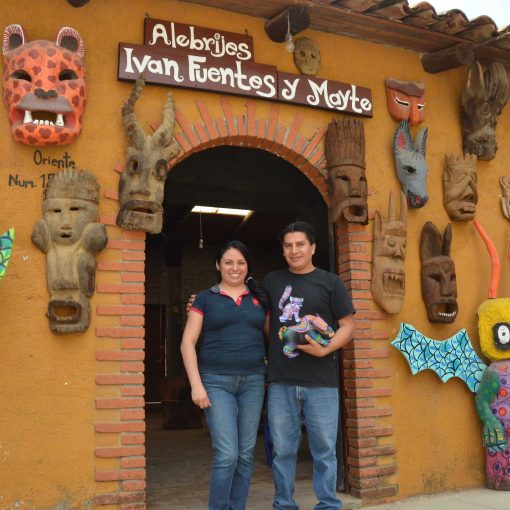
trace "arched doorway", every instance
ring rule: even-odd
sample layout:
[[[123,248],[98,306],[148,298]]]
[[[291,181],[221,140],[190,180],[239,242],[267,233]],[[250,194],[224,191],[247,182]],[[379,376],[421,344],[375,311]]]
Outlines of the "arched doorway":
[[[171,433],[181,434],[179,444],[185,443],[183,431],[202,426],[195,408],[187,398],[180,384],[184,375],[179,348],[182,330],[185,320],[185,305],[190,294],[212,285],[216,280],[214,258],[219,247],[229,239],[240,239],[250,247],[254,255],[256,277],[260,278],[269,271],[285,267],[277,237],[279,230],[288,223],[300,219],[313,224],[317,235],[317,250],[314,260],[315,265],[329,270],[333,268],[334,259],[326,204],[320,192],[305,175],[289,162],[265,150],[240,147],[220,146],[191,154],[173,167],[167,179],[165,193],[163,233],[147,237],[146,284],[146,357],[145,361],[147,416],[148,501],[151,502],[154,476],[158,469],[172,469],[172,464],[189,462],[185,459],[175,457],[185,455],[182,450],[166,459],[159,456],[155,464],[151,458],[151,451],[161,453],[154,439],[156,435],[169,438]],[[201,214],[192,212],[193,206],[209,206],[252,211],[248,215],[240,216],[229,214]],[[192,441],[202,440],[204,454],[210,450],[208,435],[197,433]],[[191,486],[197,485],[196,478],[188,480]],[[204,468],[207,476],[209,467],[206,461]],[[207,478],[201,481],[207,486]],[[198,458],[193,461],[203,464]],[[166,427],[162,434],[161,427]]]

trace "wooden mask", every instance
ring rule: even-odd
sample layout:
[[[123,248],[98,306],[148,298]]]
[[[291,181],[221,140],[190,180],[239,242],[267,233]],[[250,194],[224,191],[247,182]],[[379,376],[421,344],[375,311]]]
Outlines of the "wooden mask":
[[[422,81],[413,82],[411,81],[403,81],[392,79],[385,80],[388,111],[393,119],[399,122],[403,120],[407,120],[410,126],[414,126],[424,121],[425,115],[425,89]]]
[[[295,47],[293,55],[295,64],[296,66],[302,74],[314,76],[318,73],[321,62],[320,48],[312,39],[305,37],[295,40]]]
[[[357,223],[365,225],[368,223],[367,184],[365,172],[365,140],[363,123],[359,119],[348,118],[337,121],[333,120],[329,125],[326,133],[325,144],[325,150],[328,172],[328,183],[330,202],[330,218],[332,222],[338,221],[342,216],[348,223]]]
[[[420,242],[422,296],[426,306],[429,321],[435,323],[451,323],[455,321],[458,312],[457,297],[456,275],[454,262],[450,257],[450,250],[452,235],[451,223],[446,226],[443,237],[435,225],[431,222],[426,222],[422,230]]]
[[[137,230],[153,233],[160,233],[162,229],[164,189],[166,177],[169,169],[167,162],[178,154],[178,145],[174,143],[170,145],[173,137],[175,118],[175,108],[172,94],[168,93],[168,98],[163,110],[163,121],[152,135],[146,135],[140,125],[134,112],[134,105],[140,95],[145,82],[141,76],[136,81],[129,97],[122,109],[123,125],[131,145],[127,148],[125,169],[121,175],[119,182],[119,194],[120,208],[116,221],[117,225],[128,230]]]
[[[393,147],[395,158],[397,173],[407,200],[408,206],[414,208],[420,208],[424,206],[428,200],[428,196],[426,190],[426,181],[428,169],[425,157],[428,128],[422,129],[417,135],[413,144],[407,121],[402,121],[397,128],[393,141]]]
[[[502,195],[500,199],[501,203],[501,206],[503,214],[506,219],[510,220],[510,178],[507,176],[501,176],[499,180],[500,185],[502,189]]]
[[[13,139],[17,142],[33,146],[57,146],[70,144],[80,135],[87,98],[87,87],[84,60],[84,45],[79,33],[71,27],[62,27],[56,37],[55,42],[40,40],[25,42],[25,33],[20,25],[14,24],[6,27],[4,34],[3,52],[4,60],[3,98],[7,108]]]
[[[407,208],[405,195],[400,191],[400,216],[396,218],[394,198],[393,194],[390,190],[387,222],[384,221],[379,211],[375,211],[374,228],[373,261],[371,289],[374,300],[388,313],[399,313],[402,307],[405,291],[405,270],[404,265],[406,253],[407,219]]]
[[[468,154],[458,157],[450,154],[445,157],[445,168],[443,176],[443,196],[445,209],[451,220],[470,220],[474,218],[476,210],[476,205],[478,201],[477,186],[477,175],[476,170],[477,156]]]
[[[510,85],[505,66],[498,62],[494,62],[488,66],[485,72],[479,62],[475,61],[470,67],[467,82],[462,94],[462,111],[461,115],[464,153],[475,154],[479,159],[490,160],[494,158],[498,148],[496,140],[496,132],[497,119],[509,99],[510,91]]]
[[[32,242],[46,254],[47,266],[47,279],[50,298],[47,315],[51,331],[58,333],[72,333],[85,331],[90,323],[90,309],[89,298],[94,294],[96,265],[95,256],[106,246],[107,238],[105,226],[97,222],[98,212],[99,186],[94,175],[88,172],[79,170],[65,170],[56,174],[49,182],[44,191],[43,206],[43,218],[36,223],[32,235]]]

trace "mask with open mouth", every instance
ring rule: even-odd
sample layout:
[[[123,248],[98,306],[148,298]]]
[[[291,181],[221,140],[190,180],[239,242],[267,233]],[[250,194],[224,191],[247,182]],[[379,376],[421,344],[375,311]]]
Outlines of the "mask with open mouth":
[[[152,135],[146,135],[140,125],[134,112],[134,105],[140,95],[145,82],[141,76],[136,82],[129,97],[122,110],[123,123],[126,133],[131,144],[127,149],[126,156],[126,166],[119,179],[119,194],[120,208],[116,221],[118,225],[127,230],[138,230],[150,233],[158,233],[162,231],[164,188],[168,170],[168,161],[178,155],[178,145],[172,142],[175,119],[175,108],[172,93],[168,94],[168,98],[163,110],[163,121]]]
[[[476,155],[471,154],[467,154],[457,157],[452,154],[448,154],[445,158],[446,165],[443,177],[443,196],[445,209],[451,220],[472,220],[475,215],[478,200],[477,187],[477,173],[476,171],[477,159]]]
[[[443,237],[433,222],[426,222],[423,227],[420,242],[422,295],[426,306],[429,321],[433,323],[454,323],[458,310],[457,299],[456,273],[454,263],[450,256],[450,250],[452,235],[451,223],[446,226]]]
[[[44,40],[26,42],[24,30],[20,25],[14,24],[5,27],[3,49],[4,63],[3,96],[8,112],[12,136],[15,141],[32,146],[55,146],[71,144],[79,135],[82,128],[82,121],[87,99],[87,86],[85,77],[84,54],[84,44],[78,32],[70,27],[62,27],[57,35],[55,43]]]

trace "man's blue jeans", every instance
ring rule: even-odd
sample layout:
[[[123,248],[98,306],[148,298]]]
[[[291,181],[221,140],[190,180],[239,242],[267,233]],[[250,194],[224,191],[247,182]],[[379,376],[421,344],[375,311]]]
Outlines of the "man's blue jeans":
[[[265,375],[225,375],[203,374],[201,378],[212,406],[204,410],[212,440],[213,458],[209,492],[209,510],[245,510],[253,468],[253,455],[264,398],[265,384]]]
[[[297,455],[301,439],[302,415],[305,422],[309,445],[313,460],[313,488],[319,502],[313,510],[338,510],[344,505],[336,496],[337,469],[336,446],[338,423],[338,409],[339,403],[338,388],[320,387],[305,387],[272,383],[269,387],[268,396],[268,419],[274,450],[273,465],[273,475],[275,487],[273,510],[298,510],[299,506],[294,499],[294,489]]]

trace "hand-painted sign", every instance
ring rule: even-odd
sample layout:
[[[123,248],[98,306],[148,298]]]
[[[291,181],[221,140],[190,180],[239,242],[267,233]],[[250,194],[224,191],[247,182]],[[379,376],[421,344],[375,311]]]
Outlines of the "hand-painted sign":
[[[252,37],[245,34],[238,34],[166,21],[145,18],[144,45],[119,43],[118,80],[133,81],[143,74],[147,83],[188,88],[269,99],[368,117],[372,116],[371,89],[326,79],[278,71],[276,66],[256,63],[254,59]]]

